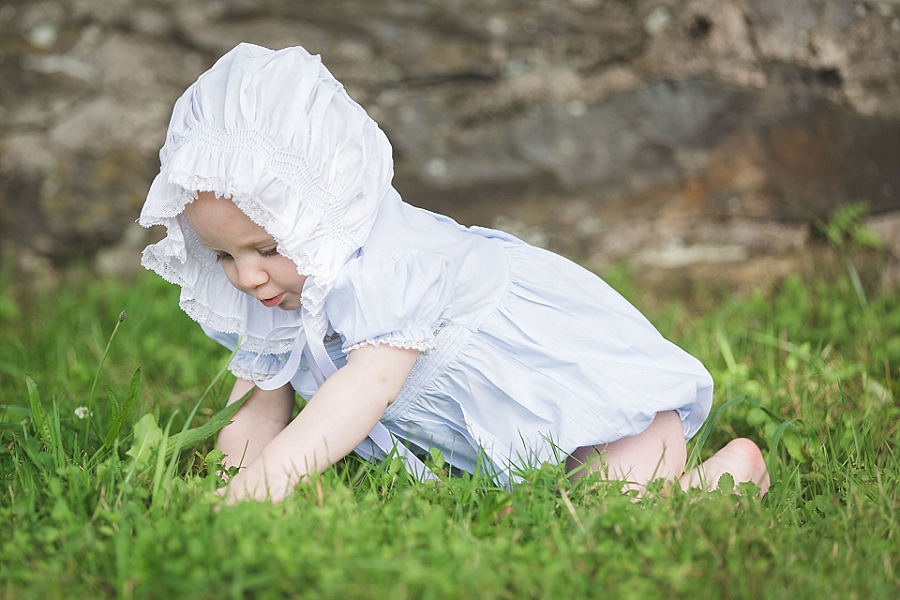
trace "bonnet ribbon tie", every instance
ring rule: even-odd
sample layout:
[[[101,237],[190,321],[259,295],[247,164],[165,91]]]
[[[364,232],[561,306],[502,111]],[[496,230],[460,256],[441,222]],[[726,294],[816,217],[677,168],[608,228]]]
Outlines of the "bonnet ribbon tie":
[[[306,332],[314,332],[311,314],[301,300],[301,319],[285,326],[277,327],[268,333],[263,343],[263,350],[274,335],[285,330],[296,328],[298,329],[289,357],[283,368],[273,377],[265,381],[258,381],[255,376],[256,366],[262,355],[257,355],[250,367],[250,375],[253,382],[259,389],[269,391],[277,389],[288,383],[299,370],[302,353],[307,352],[311,371],[319,386],[338,370],[325,348],[323,338],[314,333],[310,337]],[[399,441],[394,439],[387,428],[379,420],[367,437],[387,458],[395,449],[398,456],[404,460],[409,471],[420,481],[438,480],[420,459]],[[308,276],[303,287],[304,292],[312,278]]]

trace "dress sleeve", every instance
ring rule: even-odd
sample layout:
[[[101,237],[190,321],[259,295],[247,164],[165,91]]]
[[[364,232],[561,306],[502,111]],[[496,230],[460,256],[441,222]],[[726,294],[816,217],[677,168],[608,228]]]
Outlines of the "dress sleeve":
[[[326,302],[327,313],[332,326],[344,337],[343,351],[347,353],[364,346],[385,343],[395,347],[414,348],[424,352],[435,348],[434,332],[442,321],[452,318],[452,303],[456,274],[453,264],[446,255],[432,252],[391,250],[369,253],[348,262],[340,272]]]
[[[251,381],[251,366],[258,354],[240,348],[229,364],[229,371],[238,378]],[[255,374],[258,380],[265,380],[274,376],[283,368],[284,361],[277,355],[264,355],[256,365]],[[202,324],[201,327],[208,337],[222,345],[230,351],[236,347],[238,342],[238,335],[220,332]]]

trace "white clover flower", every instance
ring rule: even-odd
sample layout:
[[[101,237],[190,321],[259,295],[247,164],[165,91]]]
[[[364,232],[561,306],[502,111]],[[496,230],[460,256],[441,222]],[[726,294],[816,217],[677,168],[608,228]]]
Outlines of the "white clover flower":
[[[89,416],[92,416],[92,413],[88,410],[87,406],[80,406],[74,409],[74,413],[78,419],[82,420]]]

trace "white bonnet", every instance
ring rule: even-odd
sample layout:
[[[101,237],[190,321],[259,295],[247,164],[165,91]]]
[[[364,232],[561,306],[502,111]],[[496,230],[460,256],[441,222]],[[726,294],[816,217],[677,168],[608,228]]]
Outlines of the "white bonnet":
[[[204,248],[182,215],[185,205],[194,199],[198,190],[232,198],[238,207],[277,241],[279,253],[294,261],[299,273],[311,278],[302,298],[320,335],[328,327],[323,304],[340,268],[364,243],[373,225],[381,198],[390,190],[393,168],[391,146],[382,131],[315,57],[299,46],[276,51],[242,43],[215,62],[176,102],[160,157],[161,168],[148,193],[139,221],[142,226],[165,225],[168,233],[162,242],[146,247],[141,264],[182,287],[180,307],[195,320],[215,330],[243,335],[242,348],[262,353],[262,340],[274,328],[297,320],[297,314],[266,307],[231,286],[212,252]],[[287,352],[294,336],[275,337],[264,350],[267,354]]]

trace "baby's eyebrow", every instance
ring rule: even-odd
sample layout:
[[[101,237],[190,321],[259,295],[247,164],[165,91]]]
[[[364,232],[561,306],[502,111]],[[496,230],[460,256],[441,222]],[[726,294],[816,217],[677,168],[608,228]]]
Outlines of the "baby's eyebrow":
[[[277,243],[272,236],[268,235],[264,238],[251,238],[243,240],[239,240],[239,245],[250,248],[256,248],[265,246]]]

